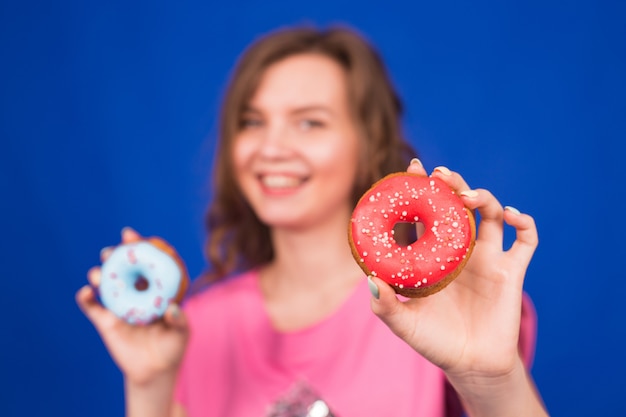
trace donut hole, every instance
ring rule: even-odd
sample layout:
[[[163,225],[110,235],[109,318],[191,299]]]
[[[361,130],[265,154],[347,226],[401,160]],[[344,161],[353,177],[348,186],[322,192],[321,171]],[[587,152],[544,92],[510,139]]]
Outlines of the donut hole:
[[[149,287],[149,281],[144,276],[140,275],[138,275],[135,280],[134,284],[134,288],[138,291],[146,291]]]
[[[393,229],[393,233],[394,239],[399,245],[403,246],[407,246],[414,243],[423,235],[425,228],[424,224],[420,222],[407,222],[399,221],[394,225]]]

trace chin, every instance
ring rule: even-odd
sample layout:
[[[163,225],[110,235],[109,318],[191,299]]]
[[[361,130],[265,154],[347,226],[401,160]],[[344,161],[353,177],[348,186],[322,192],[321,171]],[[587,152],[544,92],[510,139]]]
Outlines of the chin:
[[[301,216],[297,216],[295,213],[291,212],[275,212],[271,213],[256,213],[262,223],[266,225],[271,228],[292,228],[302,224],[303,220]]]

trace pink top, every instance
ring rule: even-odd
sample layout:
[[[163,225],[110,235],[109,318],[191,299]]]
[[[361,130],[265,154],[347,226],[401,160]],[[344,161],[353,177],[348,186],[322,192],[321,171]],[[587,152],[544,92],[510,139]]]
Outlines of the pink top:
[[[261,417],[298,382],[303,382],[325,401],[336,416],[371,416],[378,415],[443,417],[445,413],[445,377],[441,370],[424,359],[397,337],[370,311],[370,296],[365,278],[336,313],[313,326],[297,331],[285,333],[274,329],[265,310],[256,271],[251,271],[217,284],[188,300],[184,307],[191,327],[191,336],[181,368],[175,394],[176,401],[183,405],[189,417],[231,416],[236,417]],[[535,316],[531,306],[531,313],[523,320],[521,345],[528,363],[532,359],[535,337]]]

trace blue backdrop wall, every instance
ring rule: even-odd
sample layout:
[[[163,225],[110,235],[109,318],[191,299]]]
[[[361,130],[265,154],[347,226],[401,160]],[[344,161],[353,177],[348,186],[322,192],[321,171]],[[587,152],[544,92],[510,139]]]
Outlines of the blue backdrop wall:
[[[0,367],[2,416],[110,416],[123,414],[122,379],[92,327],[74,304],[74,292],[85,283],[85,270],[98,262],[99,249],[118,241],[120,228],[129,225],[146,234],[159,234],[174,244],[185,258],[193,275],[204,269],[202,216],[209,195],[206,183],[212,162],[218,105],[230,68],[243,48],[260,34],[286,24],[343,22],[362,30],[380,49],[407,107],[405,129],[429,169],[441,164],[462,172],[473,186],[489,188],[503,201],[535,216],[542,240],[528,273],[526,288],[534,299],[540,319],[538,349],[533,373],[553,416],[625,415],[624,390],[626,332],[624,255],[623,174],[626,127],[626,11],[625,2],[569,1],[382,2],[378,4],[344,0],[229,2],[68,1],[48,2],[2,0],[0,7],[0,183],[1,277],[0,304],[3,308]]]

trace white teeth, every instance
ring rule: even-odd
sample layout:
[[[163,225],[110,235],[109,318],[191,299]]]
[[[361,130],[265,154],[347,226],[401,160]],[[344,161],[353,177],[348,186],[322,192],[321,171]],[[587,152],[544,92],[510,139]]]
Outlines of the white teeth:
[[[295,177],[290,176],[276,175],[266,175],[261,177],[261,180],[264,185],[269,188],[290,188],[298,186],[301,182],[301,180]]]

